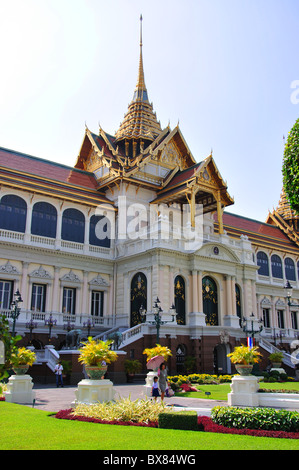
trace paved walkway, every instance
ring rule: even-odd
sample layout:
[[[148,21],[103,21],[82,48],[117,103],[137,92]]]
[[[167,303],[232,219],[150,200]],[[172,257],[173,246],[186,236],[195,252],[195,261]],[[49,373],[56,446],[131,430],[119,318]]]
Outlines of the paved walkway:
[[[35,408],[54,412],[66,409],[71,408],[72,403],[75,399],[75,394],[76,386],[66,386],[62,388],[56,388],[56,385],[48,385],[34,384],[33,390],[35,393],[35,401],[34,406]],[[176,410],[186,408],[196,410],[198,415],[210,415],[211,408],[218,405],[227,405],[227,402],[208,399],[200,399],[180,397],[165,397],[165,404],[174,406]],[[115,398],[125,398],[129,397],[133,400],[145,398],[144,393],[144,384],[125,384],[123,385],[115,385],[114,388],[116,393]],[[32,406],[32,404],[28,404],[28,406]]]

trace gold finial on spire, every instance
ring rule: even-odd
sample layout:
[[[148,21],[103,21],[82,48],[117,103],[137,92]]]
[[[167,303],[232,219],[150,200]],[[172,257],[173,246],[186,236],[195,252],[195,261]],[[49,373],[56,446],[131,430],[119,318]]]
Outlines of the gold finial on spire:
[[[153,141],[161,132],[161,126],[157,119],[156,115],[153,110],[153,106],[149,101],[144,77],[143,60],[142,49],[143,45],[142,30],[142,24],[143,18],[140,14],[140,53],[138,75],[137,82],[132,100],[128,107],[128,111],[125,115],[124,119],[115,135],[117,141],[128,139],[136,139],[134,140],[142,139],[145,146],[144,141]],[[127,151],[130,149],[127,143]]]
[[[141,14],[140,16],[140,54],[139,65],[138,78],[134,96],[134,99],[138,99],[144,101],[144,100],[148,100],[144,77],[143,60],[142,49],[143,45],[142,38],[142,24],[143,18]]]

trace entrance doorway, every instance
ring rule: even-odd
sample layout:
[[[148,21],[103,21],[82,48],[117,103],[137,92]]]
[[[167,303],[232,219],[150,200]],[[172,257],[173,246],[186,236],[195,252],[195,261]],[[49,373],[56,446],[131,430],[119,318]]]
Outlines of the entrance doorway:
[[[230,348],[229,344],[218,344],[214,349],[214,373],[219,375],[230,374],[231,372],[231,364],[229,359],[226,355],[230,353]]]

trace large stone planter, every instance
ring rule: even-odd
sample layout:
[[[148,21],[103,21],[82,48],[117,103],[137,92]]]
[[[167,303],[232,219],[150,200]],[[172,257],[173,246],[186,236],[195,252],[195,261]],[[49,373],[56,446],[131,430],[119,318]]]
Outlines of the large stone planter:
[[[231,384],[231,393],[228,394],[228,406],[254,407],[259,405],[259,396],[258,391],[259,387],[258,378],[252,375],[244,376],[233,376]]]
[[[78,383],[78,387],[75,393],[76,398],[72,405],[75,406],[79,404],[95,404],[99,402],[105,402],[112,401],[114,398],[115,392],[113,388],[113,383],[109,380],[105,379],[99,380],[84,379]]]
[[[24,364],[22,365],[15,366],[13,367],[13,371],[14,371],[16,375],[25,375],[27,372],[29,368],[30,367],[26,364]]]
[[[85,366],[85,369],[88,376],[91,380],[100,380],[104,377],[108,367],[106,366]]]
[[[154,377],[157,376],[157,372],[153,371],[149,371],[146,377],[146,383],[144,386],[144,395],[147,397],[151,397],[152,395],[152,389]]]
[[[238,373],[242,376],[247,376],[251,375],[252,369],[253,369],[253,365],[251,364],[246,365],[242,364],[235,364],[235,367]]]
[[[36,394],[32,390],[33,386],[32,377],[26,374],[20,375],[14,375],[10,377],[7,386],[7,391],[4,391],[5,401],[12,403],[27,404],[32,404]]]

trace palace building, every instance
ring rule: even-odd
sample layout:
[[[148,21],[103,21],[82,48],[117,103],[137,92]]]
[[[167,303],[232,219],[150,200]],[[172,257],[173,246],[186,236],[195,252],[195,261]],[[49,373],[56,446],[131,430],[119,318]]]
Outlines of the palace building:
[[[266,355],[277,347],[285,351],[284,367],[293,368],[291,343],[299,337],[299,245],[298,216],[291,210],[283,190],[277,209],[268,214],[265,223],[232,214],[233,199],[212,155],[199,162],[189,148],[179,127],[162,129],[149,98],[144,76],[141,33],[138,79],[131,103],[117,132],[113,136],[101,129],[96,134],[87,128],[74,167],[70,167],[0,147],[0,309],[13,322],[11,304],[17,289],[21,295],[20,313],[15,322],[15,331],[22,336],[24,345],[31,344],[43,355],[47,351],[49,368],[52,364],[49,351],[55,349],[52,359],[76,346],[73,342],[75,334],[81,339],[90,335],[102,337],[115,336],[119,341],[118,350],[125,352],[124,357],[144,360],[142,349],[156,345],[156,340],[171,348],[173,355],[168,364],[171,373],[183,372],[185,357],[195,357],[197,371],[211,373],[231,373],[231,365],[226,356],[236,345],[246,341],[244,321],[248,330],[257,332],[255,338]],[[288,297],[285,286],[288,280],[293,288],[292,300]],[[155,324],[159,311],[162,325]]]

